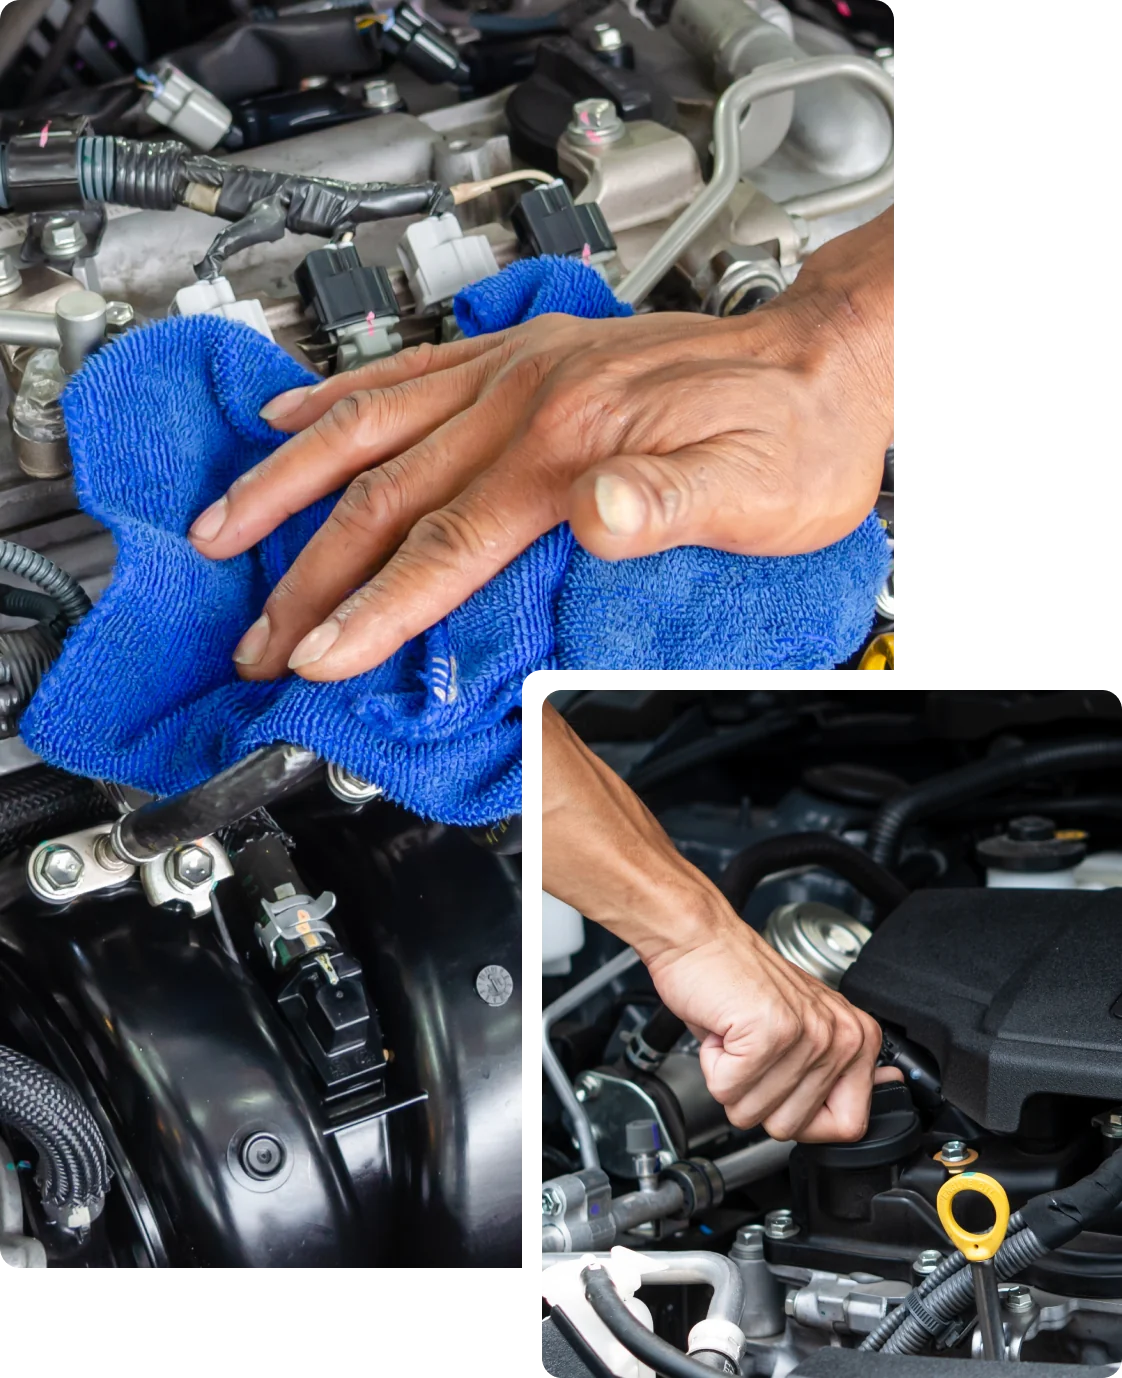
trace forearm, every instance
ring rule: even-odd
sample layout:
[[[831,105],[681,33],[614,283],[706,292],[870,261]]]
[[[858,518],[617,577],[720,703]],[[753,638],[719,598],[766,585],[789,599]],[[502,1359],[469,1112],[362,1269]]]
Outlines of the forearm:
[[[543,709],[543,887],[634,947],[648,965],[675,951],[703,943],[737,919],[715,886],[680,855],[655,818],[623,781],[590,751],[548,704]]]

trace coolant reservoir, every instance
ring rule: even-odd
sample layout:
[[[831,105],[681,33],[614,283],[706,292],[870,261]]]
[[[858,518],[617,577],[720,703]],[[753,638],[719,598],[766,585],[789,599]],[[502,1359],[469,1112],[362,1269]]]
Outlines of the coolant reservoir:
[[[585,939],[582,916],[578,910],[543,891],[542,896],[542,976],[568,975],[571,970],[571,958],[583,947]]]
[[[977,848],[978,857],[986,867],[986,885],[993,888],[1074,889],[1078,887],[1077,869],[1086,857],[1086,833],[1074,830],[1057,831],[1052,820],[1036,816],[1026,816],[1011,820],[1005,833],[982,841]]]

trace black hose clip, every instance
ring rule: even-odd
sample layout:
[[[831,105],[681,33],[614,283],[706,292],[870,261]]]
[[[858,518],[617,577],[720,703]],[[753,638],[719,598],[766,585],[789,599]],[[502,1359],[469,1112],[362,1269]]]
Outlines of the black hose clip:
[[[724,1183],[719,1171],[711,1161],[700,1158],[678,1160],[663,1171],[661,1180],[674,1182],[681,1188],[683,1196],[683,1215],[690,1217],[697,1213],[721,1204],[725,1193]]]
[[[6,145],[3,175],[9,209],[16,213],[47,212],[82,208],[83,202],[78,175],[78,140],[89,132],[90,122],[87,116],[74,117],[51,117],[33,127],[26,121]]]

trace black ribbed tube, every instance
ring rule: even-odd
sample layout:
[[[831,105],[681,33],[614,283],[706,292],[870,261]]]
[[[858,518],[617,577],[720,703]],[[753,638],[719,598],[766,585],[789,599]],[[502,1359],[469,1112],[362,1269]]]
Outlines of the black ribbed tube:
[[[94,782],[47,766],[36,766],[0,779],[0,856],[25,843],[76,830],[115,817],[116,810]]]
[[[891,867],[896,863],[904,830],[924,818],[982,795],[1038,777],[1083,770],[1116,769],[1122,765],[1122,738],[1043,744],[971,764],[936,777],[895,796],[881,806],[870,827],[867,845],[869,856],[882,866]]]
[[[38,1157],[36,1177],[44,1202],[57,1206],[78,1207],[96,1205],[109,1189],[111,1173],[104,1141],[90,1112],[68,1083],[30,1058],[5,1047],[0,1047],[0,1124],[11,1127],[32,1145]]]
[[[37,585],[54,600],[70,625],[76,625],[91,609],[89,597],[76,579],[45,556],[28,548],[0,538],[0,569],[8,571]]]
[[[731,1367],[713,1368],[680,1351],[648,1330],[630,1311],[620,1296],[608,1272],[603,1267],[588,1267],[581,1271],[581,1280],[585,1287],[585,1296],[594,1312],[612,1334],[631,1354],[666,1378],[712,1378],[713,1372],[732,1372]]]

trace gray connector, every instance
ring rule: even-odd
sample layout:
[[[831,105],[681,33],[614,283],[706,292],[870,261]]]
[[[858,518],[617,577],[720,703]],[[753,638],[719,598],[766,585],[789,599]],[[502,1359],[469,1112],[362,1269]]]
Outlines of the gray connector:
[[[174,296],[171,314],[185,316],[204,314],[216,315],[245,324],[270,340],[274,338],[261,303],[255,299],[237,300],[228,279],[221,276],[215,279],[199,281],[179,290]]]
[[[212,150],[227,133],[232,123],[232,113],[221,101],[170,63],[164,63],[155,71],[153,83],[155,89],[144,110],[147,115],[202,152]]]
[[[455,215],[447,213],[415,222],[407,228],[398,246],[398,254],[406,274],[418,311],[423,314],[436,312],[463,288],[499,271],[490,243],[484,235],[465,236]]]

